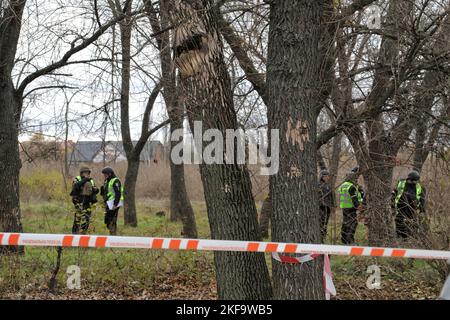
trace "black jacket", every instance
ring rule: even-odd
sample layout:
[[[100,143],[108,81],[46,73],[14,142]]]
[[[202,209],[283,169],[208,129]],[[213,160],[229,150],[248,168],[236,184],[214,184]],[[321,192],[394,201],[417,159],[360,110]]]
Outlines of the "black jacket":
[[[335,198],[333,190],[331,189],[331,185],[328,183],[323,182],[325,181],[320,180],[318,185],[319,191],[319,204],[320,206],[324,206],[332,208],[335,207]]]
[[[399,202],[397,208],[400,210],[414,210],[418,209],[422,212],[426,211],[425,210],[426,202],[426,190],[422,185],[422,191],[419,204],[419,208],[418,205],[416,195],[416,185],[406,181],[402,196],[400,197]],[[395,208],[395,200],[397,196],[397,188],[392,191],[392,207]]]
[[[354,185],[350,187],[349,190],[348,190],[352,200],[354,208],[358,208],[360,204],[360,203],[358,199],[357,190],[357,185],[353,184]],[[361,195],[362,197],[362,194]]]

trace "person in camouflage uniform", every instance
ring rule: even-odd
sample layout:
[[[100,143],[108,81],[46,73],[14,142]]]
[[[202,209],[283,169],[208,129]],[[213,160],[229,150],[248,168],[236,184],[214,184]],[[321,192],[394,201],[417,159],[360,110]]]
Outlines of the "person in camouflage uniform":
[[[74,220],[72,228],[72,234],[87,233],[91,217],[92,209],[92,205],[97,202],[96,196],[99,191],[90,175],[92,171],[86,167],[82,167],[80,170],[80,175],[74,178],[70,195],[72,197],[72,201],[75,207]]]

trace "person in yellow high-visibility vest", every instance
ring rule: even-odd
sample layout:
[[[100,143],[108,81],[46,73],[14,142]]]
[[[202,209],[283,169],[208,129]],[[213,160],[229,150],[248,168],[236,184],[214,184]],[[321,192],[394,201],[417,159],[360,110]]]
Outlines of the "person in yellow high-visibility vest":
[[[339,189],[340,199],[340,207],[342,210],[343,216],[343,220],[341,230],[341,240],[343,244],[349,244],[354,243],[354,238],[358,222],[357,218],[358,214],[357,212],[363,210],[363,198],[358,186],[357,182],[359,177],[359,172],[354,172],[352,171],[347,177],[344,182],[340,185]]]
[[[105,207],[106,209],[104,222],[109,230],[111,235],[116,235],[117,231],[117,224],[118,212],[121,204],[123,204],[124,196],[124,192],[123,187],[119,179],[115,174],[114,170],[110,167],[106,167],[102,170],[105,180],[101,192],[103,196],[105,203]]]
[[[393,204],[396,213],[395,217],[396,233],[398,238],[406,239],[407,238],[417,236],[421,222],[420,220],[424,218],[425,214],[425,188],[420,183],[420,174],[416,171],[411,171],[408,175],[407,179],[398,180],[396,187],[392,192]]]

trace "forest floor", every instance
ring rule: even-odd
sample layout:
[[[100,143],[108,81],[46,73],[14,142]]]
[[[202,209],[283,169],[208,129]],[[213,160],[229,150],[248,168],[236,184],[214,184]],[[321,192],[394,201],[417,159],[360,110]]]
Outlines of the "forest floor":
[[[175,251],[132,249],[114,249],[64,248],[62,252],[61,265],[57,278],[57,287],[52,293],[47,287],[55,266],[57,254],[56,248],[45,248],[27,247],[24,255],[0,256],[0,299],[209,299],[217,299],[213,261],[213,254],[209,252]],[[431,263],[422,260],[331,256],[331,263],[337,294],[333,299],[343,300],[350,299],[436,299],[444,281]],[[180,237],[181,224],[177,222],[170,222],[168,215],[168,201],[146,199],[138,202],[138,212],[139,224],[137,228],[124,227],[122,212],[119,218],[118,235],[176,237]],[[54,202],[31,202],[22,204],[22,213],[25,232],[50,233],[70,233],[73,212],[70,204]],[[209,229],[204,202],[193,202],[200,238],[209,238]],[[104,226],[102,209],[98,208],[94,211],[90,234],[108,234]],[[381,273],[381,287],[377,289],[368,289],[367,284],[369,278],[368,267],[374,265],[379,266]],[[70,273],[65,272],[73,265],[80,267],[81,289],[68,289],[66,284],[70,279]],[[339,217],[336,221],[331,221],[327,243],[337,243],[333,240],[340,229]],[[360,224],[357,231],[357,244],[366,245],[366,228]],[[166,217],[159,217],[154,214],[161,210],[166,212]],[[271,266],[270,255],[266,254],[269,270]]]

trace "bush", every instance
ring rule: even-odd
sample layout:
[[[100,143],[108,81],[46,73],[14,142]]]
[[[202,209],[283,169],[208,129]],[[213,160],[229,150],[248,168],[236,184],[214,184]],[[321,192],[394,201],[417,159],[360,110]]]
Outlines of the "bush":
[[[64,181],[61,174],[55,170],[44,170],[36,169],[36,170],[20,177],[20,192],[21,200],[25,201],[36,200],[44,200],[48,201],[52,200],[61,201],[69,201],[69,191],[66,191],[66,186],[64,185]]]

